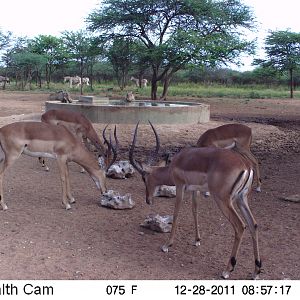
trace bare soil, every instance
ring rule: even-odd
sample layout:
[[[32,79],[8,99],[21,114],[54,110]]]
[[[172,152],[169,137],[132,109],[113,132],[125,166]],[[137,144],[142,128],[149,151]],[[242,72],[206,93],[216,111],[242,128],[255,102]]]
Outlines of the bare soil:
[[[156,233],[139,226],[150,213],[173,214],[174,199],[157,198],[152,207],[145,203],[145,188],[138,173],[126,180],[108,179],[108,187],[118,191],[122,194],[131,193],[136,205],[132,210],[116,211],[99,206],[100,194],[87,174],[80,174],[80,167],[73,163],[70,164],[70,176],[73,193],[77,201],[68,212],[61,205],[61,185],[57,167],[55,161],[49,161],[50,171],[46,173],[34,158],[23,156],[5,173],[4,184],[4,196],[9,209],[0,213],[1,240],[0,245],[0,279],[163,279],[218,279],[229,258],[234,234],[231,226],[218,209],[211,198],[201,199],[199,215],[201,232],[201,247],[193,247],[194,227],[191,209],[191,202],[188,196],[180,212],[179,224],[175,242],[169,253],[160,252],[160,246],[167,240],[168,234]],[[254,215],[259,225],[259,241],[263,266],[262,279],[300,279],[300,203],[281,201],[282,197],[300,194],[300,100],[259,100],[201,99],[201,101],[211,104],[211,121],[205,124],[187,125],[156,125],[161,139],[162,151],[176,152],[182,147],[195,144],[198,138],[205,130],[230,122],[238,122],[245,123],[253,129],[253,151],[259,159],[263,182],[262,193],[253,192],[250,203]],[[43,111],[45,101],[48,95],[16,92],[10,93],[0,91],[0,126],[22,119],[38,118]],[[247,229],[238,256],[236,269],[232,274],[231,279],[247,279],[254,268],[254,262],[251,237]],[[154,138],[149,126],[140,125],[137,155],[144,160],[153,148]],[[127,159],[129,146],[135,125],[118,125],[118,134],[121,146],[120,159]],[[94,124],[100,135],[105,124]]]

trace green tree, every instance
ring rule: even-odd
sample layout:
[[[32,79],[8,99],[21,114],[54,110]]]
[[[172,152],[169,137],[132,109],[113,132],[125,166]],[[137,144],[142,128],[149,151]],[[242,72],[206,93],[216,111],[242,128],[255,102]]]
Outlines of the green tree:
[[[83,77],[85,68],[87,71],[88,64],[92,62],[96,56],[100,54],[101,48],[99,45],[99,40],[93,37],[84,30],[80,30],[76,32],[68,31],[63,32],[62,38],[66,47],[67,47],[70,57],[70,59],[75,59],[79,64],[80,68],[80,72],[81,82]],[[83,86],[81,83],[81,94],[83,94]]]
[[[0,60],[1,63],[1,60],[4,64],[4,76],[7,77],[7,67],[8,63],[7,56],[7,52],[9,48],[12,41],[12,34],[11,32],[3,33],[1,30],[0,33],[0,50],[3,54]],[[4,81],[2,88],[4,91],[6,87],[6,81]]]
[[[21,79],[21,88],[23,91],[28,83],[29,83],[29,89],[31,89],[31,80],[34,72],[35,73],[36,73],[38,77],[41,71],[45,66],[47,62],[47,58],[43,55],[30,52],[26,51],[22,51],[24,52],[20,52],[12,54],[12,64],[17,72],[18,72]]]
[[[189,63],[212,66],[228,62],[233,62],[242,51],[249,53],[253,50],[253,43],[245,41],[240,29],[253,29],[254,19],[250,9],[238,0],[148,0],[141,1],[137,0],[106,0],[102,2],[101,7],[90,14],[87,19],[88,29],[99,33],[100,37],[109,41],[119,37],[126,37],[139,41],[144,46],[139,53],[148,58],[152,69],[151,90],[151,99],[157,99],[158,82],[164,79],[164,90],[161,98],[165,99],[170,81],[174,73],[183,68]]]
[[[128,80],[128,74],[129,70],[132,65],[133,57],[133,44],[130,40],[123,38],[116,38],[113,42],[110,48],[108,49],[107,56],[112,65],[116,75],[118,83],[122,91],[124,89],[127,84]]]
[[[49,35],[40,35],[34,39],[29,43],[29,47],[33,53],[44,55],[47,60],[45,67],[45,75],[48,88],[51,81],[51,77],[53,73],[56,69],[58,67],[66,60],[67,56],[66,49],[63,45],[62,39]]]
[[[265,48],[267,58],[263,60],[264,59],[256,59],[253,64],[259,65],[265,68],[273,68],[278,71],[282,72],[286,70],[289,74],[290,98],[293,98],[294,86],[294,73],[300,65],[300,33],[295,33],[288,30],[284,31],[271,31],[265,40]]]

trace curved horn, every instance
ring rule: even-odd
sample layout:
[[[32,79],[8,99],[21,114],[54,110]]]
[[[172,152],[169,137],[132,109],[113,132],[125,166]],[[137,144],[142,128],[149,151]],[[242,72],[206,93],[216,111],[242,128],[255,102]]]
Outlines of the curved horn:
[[[157,132],[150,120],[148,120],[149,123],[154,133],[156,142],[156,146],[155,151],[152,155],[149,160],[149,164],[154,162],[158,160],[157,159],[160,147],[160,140]]]
[[[103,138],[104,140],[104,144],[108,145],[107,146],[107,150],[105,154],[105,164],[107,165],[106,170],[107,171],[113,164],[116,161],[117,157],[117,150],[119,145],[116,133],[116,125],[114,131],[114,135],[116,143],[116,146],[114,147],[111,139],[111,135],[110,133],[110,138],[109,142],[108,139],[106,137],[106,130],[109,124],[107,124],[104,129],[102,133]],[[113,157],[111,160],[111,155],[113,152]]]
[[[117,158],[117,153],[119,145],[119,144],[116,133],[116,124],[114,130],[114,135],[115,141],[116,143],[114,147],[112,142],[111,135],[110,133],[110,140],[109,145],[110,143],[110,149],[111,149],[113,153],[113,157],[110,161],[107,168],[106,169],[107,172],[108,170],[115,162]]]
[[[129,160],[133,167],[143,176],[144,176],[146,172],[145,171],[142,167],[140,163],[135,160],[133,155],[135,146],[136,145],[137,129],[138,131],[139,121],[136,126],[134,134],[132,143],[130,147],[129,154]]]

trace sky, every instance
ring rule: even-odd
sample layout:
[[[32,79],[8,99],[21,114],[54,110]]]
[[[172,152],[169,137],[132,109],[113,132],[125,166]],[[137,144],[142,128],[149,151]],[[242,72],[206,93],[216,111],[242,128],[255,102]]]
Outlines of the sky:
[[[26,36],[32,38],[41,34],[58,36],[64,31],[77,31],[86,27],[85,19],[92,11],[100,5],[100,0],[0,0],[0,29],[4,32],[11,31],[14,36],[22,37]],[[258,38],[258,57],[263,55],[262,47],[266,36],[269,30],[284,30],[289,29],[294,32],[300,32],[300,20],[299,16],[300,0],[240,0],[245,4],[252,8],[258,24],[258,31],[248,36],[251,38]],[[243,57],[244,66],[238,69],[245,70],[252,69],[251,64],[253,57]]]

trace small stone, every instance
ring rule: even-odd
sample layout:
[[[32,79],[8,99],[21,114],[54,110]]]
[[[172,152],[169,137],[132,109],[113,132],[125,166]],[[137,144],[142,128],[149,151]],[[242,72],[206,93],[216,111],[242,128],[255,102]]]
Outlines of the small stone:
[[[157,197],[167,197],[169,198],[176,197],[176,186],[172,186],[162,185],[156,189],[154,196]]]
[[[294,194],[296,195],[284,196],[280,197],[281,200],[286,201],[297,203],[300,203],[300,194]]]
[[[131,198],[131,194],[126,194],[123,196],[122,197],[119,193],[112,190],[108,190],[107,192],[102,195],[100,202],[101,206],[103,206],[115,209],[132,209],[135,205],[134,201]]]
[[[162,233],[170,232],[172,227],[173,217],[174,216],[165,215],[167,216],[161,216],[157,214],[152,214],[148,216],[145,218],[144,223],[140,224],[142,227],[158,232],[164,232]]]
[[[128,162],[130,161],[119,161],[111,166],[107,172],[107,176],[114,179],[125,179],[132,176],[133,173],[134,175],[134,170],[133,166]]]

